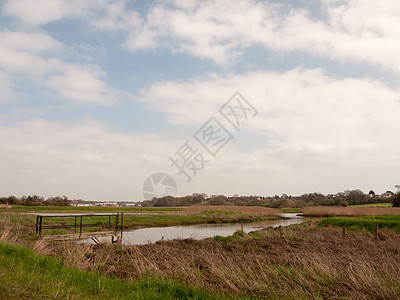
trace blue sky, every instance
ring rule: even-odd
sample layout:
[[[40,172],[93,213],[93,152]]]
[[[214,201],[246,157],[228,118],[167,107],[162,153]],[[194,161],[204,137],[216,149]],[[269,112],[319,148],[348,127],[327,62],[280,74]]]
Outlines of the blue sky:
[[[127,0],[1,0],[0,5],[0,137],[3,143],[0,153],[0,194],[20,196],[30,194],[49,196],[62,195],[90,200],[143,200],[142,187],[147,176],[163,171],[176,179],[179,196],[201,191],[208,194],[279,195],[283,193],[297,195],[309,192],[334,193],[348,189],[374,190],[380,194],[398,184],[400,96],[399,92],[400,6],[396,1],[348,0],[279,1],[231,0],[200,1],[196,0],[141,1]],[[217,116],[234,137],[213,158],[192,136],[213,116]],[[237,132],[217,111],[237,91],[257,110],[257,115],[248,117]],[[207,161],[188,181],[170,160],[187,140]]]

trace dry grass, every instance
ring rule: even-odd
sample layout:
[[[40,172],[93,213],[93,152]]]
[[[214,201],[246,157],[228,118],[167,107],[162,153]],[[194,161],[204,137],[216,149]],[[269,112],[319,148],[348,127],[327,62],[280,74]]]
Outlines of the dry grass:
[[[400,214],[400,208],[388,207],[344,207],[322,206],[317,206],[315,207],[307,207],[303,209],[304,214],[312,216],[360,216],[373,215],[396,214]]]
[[[24,215],[14,214],[0,214],[0,241],[14,244],[15,243],[19,243],[28,244],[32,243],[35,236],[35,231],[33,217]]]
[[[191,285],[205,288],[212,291],[218,290],[239,295],[251,295],[261,298],[277,297],[282,298],[308,298],[395,299],[400,297],[400,235],[390,231],[381,231],[381,239],[376,240],[373,235],[366,232],[348,232],[344,238],[341,229],[331,228],[319,228],[313,225],[306,225],[292,228],[272,229],[265,230],[256,234],[257,238],[247,236],[244,240],[225,242],[220,242],[210,239],[201,241],[189,240],[175,240],[140,246],[120,246],[102,245],[93,247],[68,243],[54,245],[53,251],[62,255],[68,264],[117,276],[123,279],[131,279],[151,275],[162,278],[171,278]]]
[[[177,211],[165,212],[169,214],[180,215],[190,215],[200,213],[204,211],[229,211],[242,213],[254,215],[275,215],[281,213],[274,209],[265,207],[243,206],[189,206],[187,207],[179,207],[183,209],[181,211]]]

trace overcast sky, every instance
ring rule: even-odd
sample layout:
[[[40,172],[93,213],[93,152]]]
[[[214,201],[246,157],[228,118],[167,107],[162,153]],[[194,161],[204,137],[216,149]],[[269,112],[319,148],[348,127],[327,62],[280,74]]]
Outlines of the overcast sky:
[[[348,189],[373,190],[380,194],[400,183],[400,95],[399,86],[400,64],[400,0],[277,0],[263,1],[241,0],[167,0],[161,1],[121,0],[0,0],[0,196],[38,194],[46,197],[59,195],[90,200],[143,200],[142,185],[152,173],[165,172],[176,180],[179,195],[198,193],[234,195],[299,195],[310,192],[334,193]],[[238,91],[244,98],[234,98],[224,107],[233,109],[232,115],[218,111]],[[245,110],[235,111],[242,104]]]

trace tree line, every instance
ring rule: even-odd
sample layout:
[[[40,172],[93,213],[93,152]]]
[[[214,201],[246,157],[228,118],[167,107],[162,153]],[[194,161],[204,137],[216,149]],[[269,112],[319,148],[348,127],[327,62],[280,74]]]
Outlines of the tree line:
[[[285,194],[265,197],[261,196],[239,196],[237,195],[230,197],[223,195],[214,195],[209,197],[204,194],[194,194],[190,196],[180,197],[167,196],[151,199],[153,200],[142,201],[141,205],[145,207],[165,207],[188,206],[197,204],[208,205],[256,206],[261,206],[275,208],[301,208],[307,206],[341,206],[384,203],[393,202],[394,206],[398,204],[392,201],[398,196],[400,203],[400,193],[395,194],[389,191],[386,191],[387,197],[382,197],[377,195],[371,190],[367,195],[360,190],[352,190],[332,195],[324,195],[320,193],[309,193],[298,196],[289,196]]]
[[[70,200],[65,196],[61,196],[45,198],[40,196],[34,195],[31,195],[27,196],[23,196],[20,198],[14,196],[4,197],[0,197],[0,204],[13,205],[36,206],[70,206],[71,204],[71,200]]]

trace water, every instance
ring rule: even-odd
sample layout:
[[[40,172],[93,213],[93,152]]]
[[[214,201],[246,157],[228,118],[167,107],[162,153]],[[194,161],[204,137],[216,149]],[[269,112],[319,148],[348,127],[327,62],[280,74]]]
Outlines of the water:
[[[184,226],[160,227],[138,229],[124,232],[122,243],[125,245],[143,245],[149,243],[154,243],[161,240],[182,239],[190,238],[198,240],[211,237],[217,236],[217,235],[226,237],[231,235],[238,230],[241,230],[243,225],[243,231],[247,233],[265,228],[273,228],[281,226],[287,226],[304,222],[304,218],[295,214],[281,214],[281,216],[288,219],[284,219],[269,221],[264,221],[240,224],[203,224]],[[99,238],[100,241],[108,241],[110,238]]]

